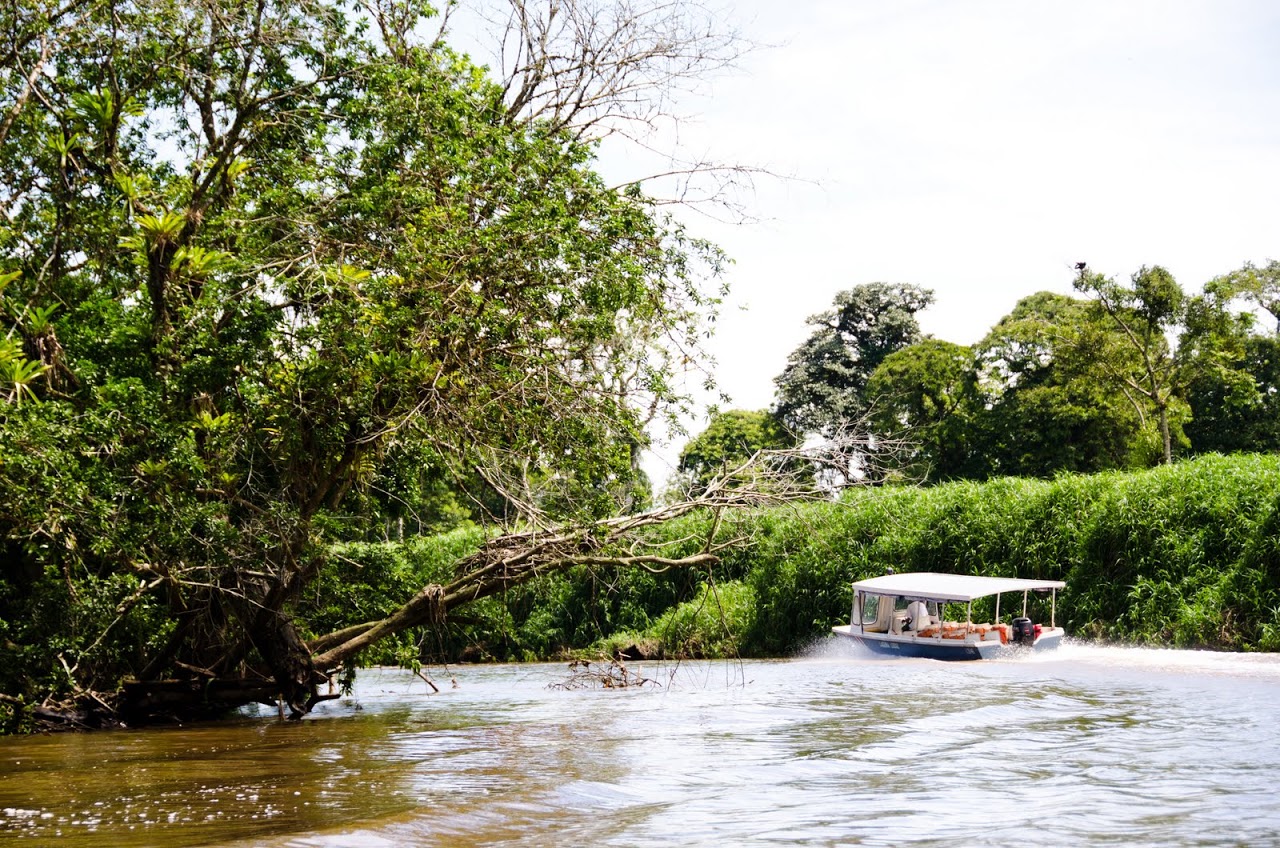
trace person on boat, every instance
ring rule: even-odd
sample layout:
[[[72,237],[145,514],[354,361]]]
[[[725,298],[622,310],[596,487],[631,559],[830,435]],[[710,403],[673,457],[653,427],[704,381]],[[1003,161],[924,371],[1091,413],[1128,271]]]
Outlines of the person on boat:
[[[931,620],[926,603],[922,601],[912,601],[907,608],[907,619],[904,625],[904,630],[918,631],[926,629],[930,626]]]

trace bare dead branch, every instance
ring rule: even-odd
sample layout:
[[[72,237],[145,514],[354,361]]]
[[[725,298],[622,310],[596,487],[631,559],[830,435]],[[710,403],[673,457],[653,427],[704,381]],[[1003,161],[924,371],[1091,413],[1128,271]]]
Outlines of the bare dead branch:
[[[891,455],[909,450],[906,441],[877,439],[852,430],[833,440],[807,448],[760,452],[716,477],[700,491],[640,514],[619,516],[584,524],[550,528],[540,524],[494,537],[455,567],[456,578],[446,586],[428,585],[402,607],[381,621],[357,625],[313,640],[309,646],[316,669],[332,671],[378,641],[415,626],[443,624],[452,610],[478,599],[494,595],[544,575],[581,565],[607,569],[639,568],[657,569],[710,567],[719,561],[718,551],[750,542],[746,536],[717,540],[722,524],[718,516],[725,509],[747,509],[827,499],[842,488],[882,480]],[[717,516],[709,525],[700,553],[680,558],[664,557],[656,553],[635,553],[644,530],[698,511],[708,511]]]
[[[678,205],[720,220],[743,222],[751,219],[745,201],[759,176],[782,177],[767,168],[674,153],[681,125],[692,118],[692,100],[705,95],[713,78],[736,67],[742,58],[760,48],[731,24],[728,12],[693,0],[466,0],[462,11],[479,19],[490,54],[485,56],[503,89],[507,121],[537,124],[592,142],[616,135],[660,163],[651,174],[628,179],[618,190],[641,185],[657,205]]]
[[[549,684],[549,688],[563,690],[598,689],[616,689],[648,685],[661,686],[658,681],[644,677],[638,673],[629,670],[621,660],[614,659],[607,662],[592,662],[588,660],[574,660],[568,664],[569,674],[565,680]]]
[[[754,47],[713,9],[691,0],[555,0],[544,4],[523,0],[476,0],[473,11],[489,26],[495,45],[495,69],[505,92],[510,121],[540,121],[583,138],[597,139],[616,132],[653,127],[680,118],[673,105],[677,94],[700,91],[714,74],[729,68]]]

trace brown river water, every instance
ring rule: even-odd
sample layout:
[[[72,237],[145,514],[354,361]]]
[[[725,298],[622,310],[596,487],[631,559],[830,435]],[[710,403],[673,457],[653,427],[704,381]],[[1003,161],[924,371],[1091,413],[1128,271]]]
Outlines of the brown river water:
[[[1052,654],[964,663],[875,657],[831,641],[794,660],[638,665],[662,687],[566,691],[549,686],[568,678],[564,664],[432,667],[439,694],[407,671],[373,670],[363,673],[351,697],[323,704],[302,722],[280,722],[270,712],[212,725],[0,740],[0,843],[69,846],[576,846],[759,845],[979,846],[1280,845],[1280,655],[1239,655],[1067,645]]]

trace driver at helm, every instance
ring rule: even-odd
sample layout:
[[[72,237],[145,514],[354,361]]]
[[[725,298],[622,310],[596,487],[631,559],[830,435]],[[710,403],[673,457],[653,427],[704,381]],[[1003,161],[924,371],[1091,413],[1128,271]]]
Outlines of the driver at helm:
[[[917,631],[925,629],[930,626],[931,620],[926,603],[922,601],[912,601],[907,608],[907,619],[903,626],[905,630]]]

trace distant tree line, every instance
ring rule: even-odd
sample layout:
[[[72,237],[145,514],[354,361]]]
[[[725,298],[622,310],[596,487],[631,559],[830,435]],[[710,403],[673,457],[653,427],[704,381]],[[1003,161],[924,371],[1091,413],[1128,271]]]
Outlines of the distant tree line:
[[[1199,293],[1188,294],[1164,267],[1142,267],[1123,282],[1078,265],[1073,285],[1079,296],[1042,292],[1024,298],[976,344],[968,346],[922,336],[916,316],[933,302],[933,292],[908,284],[869,283],[837,294],[832,309],[808,319],[815,330],[791,355],[776,381],[777,401],[771,410],[719,413],[681,455],[681,470],[694,478],[721,462],[810,435],[828,435],[854,422],[884,437],[905,437],[915,444],[903,473],[927,481],[1018,476],[1049,477],[1059,473],[1142,468],[1208,452],[1268,452],[1280,449],[1280,262],[1260,267],[1250,264],[1208,282]]]

